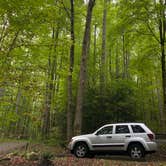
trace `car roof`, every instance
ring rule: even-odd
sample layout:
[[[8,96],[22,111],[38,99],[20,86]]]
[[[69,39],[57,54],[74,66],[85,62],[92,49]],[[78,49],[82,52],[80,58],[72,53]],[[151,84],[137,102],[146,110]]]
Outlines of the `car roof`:
[[[117,123],[107,124],[103,126],[117,125],[144,125],[144,123],[134,122],[130,122],[132,123]]]

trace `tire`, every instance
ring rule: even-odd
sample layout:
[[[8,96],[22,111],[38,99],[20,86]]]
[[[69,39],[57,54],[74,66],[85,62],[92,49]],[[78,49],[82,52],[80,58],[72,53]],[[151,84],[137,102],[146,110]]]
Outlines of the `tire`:
[[[137,143],[129,145],[128,151],[129,155],[132,159],[138,159],[138,160],[145,157],[145,151],[142,145]]]
[[[79,142],[81,143],[77,143],[74,148],[74,155],[79,158],[83,158],[88,156],[88,152],[89,150],[87,145],[85,144],[87,143]]]

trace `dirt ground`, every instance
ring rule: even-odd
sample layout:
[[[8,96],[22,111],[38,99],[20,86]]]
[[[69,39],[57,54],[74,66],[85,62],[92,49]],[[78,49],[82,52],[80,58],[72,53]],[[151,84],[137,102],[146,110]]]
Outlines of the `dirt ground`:
[[[0,146],[0,153],[3,152],[3,157],[1,156],[0,162],[0,166],[166,166],[166,144],[160,144],[158,153],[147,155],[146,158],[139,161],[135,161],[131,160],[129,156],[123,155],[118,155],[100,156],[96,156],[92,159],[87,158],[81,159],[79,159],[70,154],[68,151],[63,148],[51,146],[47,146],[42,144],[29,144],[29,146],[28,147],[26,142],[17,142],[11,143],[13,142],[7,143],[1,143]],[[27,159],[26,154],[30,153],[33,152],[36,154],[48,153],[52,154],[52,158],[50,158],[50,165],[41,165],[40,160],[40,158],[36,159]],[[8,154],[12,152],[16,152],[15,153],[11,155]],[[6,156],[4,153],[7,153]],[[6,151],[5,149],[6,146]]]
[[[93,159],[86,159],[88,158],[82,159],[78,159],[72,156],[70,157],[60,157],[52,159],[52,165],[42,165],[45,166],[166,166],[166,161],[164,160],[155,159],[149,160],[145,159],[144,161],[131,161],[130,158],[129,158],[125,156],[118,156],[100,157],[96,157]],[[25,158],[19,156],[15,156],[9,160],[4,160],[0,162],[0,166],[41,166],[39,161],[38,160],[34,161],[30,161],[25,159]]]
[[[17,141],[19,142],[4,142],[0,143],[0,155],[3,155],[9,153],[14,150],[19,149],[26,146],[27,144],[27,142],[21,142]]]

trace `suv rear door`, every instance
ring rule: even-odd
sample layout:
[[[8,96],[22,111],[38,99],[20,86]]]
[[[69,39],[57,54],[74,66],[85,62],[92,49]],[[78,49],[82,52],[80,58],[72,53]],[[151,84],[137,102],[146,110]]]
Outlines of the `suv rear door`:
[[[116,125],[115,126],[115,133],[112,138],[112,142],[114,145],[114,150],[124,150],[125,144],[126,139],[130,139],[131,135],[132,136],[129,126],[127,124],[121,125],[122,124],[118,124]]]
[[[133,132],[133,136],[136,137],[140,137],[144,139],[144,140],[148,142],[149,140],[148,135],[145,130],[144,128],[146,128],[138,124],[132,124],[131,127]],[[151,133],[153,132],[148,132]]]

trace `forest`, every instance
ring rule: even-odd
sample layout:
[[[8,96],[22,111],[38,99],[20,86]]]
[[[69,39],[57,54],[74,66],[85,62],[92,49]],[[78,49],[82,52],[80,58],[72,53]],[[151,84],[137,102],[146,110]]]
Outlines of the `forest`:
[[[38,139],[62,145],[69,141],[72,136],[92,132],[103,125],[108,123],[125,122],[143,122],[148,126],[156,133],[166,133],[166,64],[165,60],[166,26],[166,0],[75,0],[0,0],[0,137],[32,139]]]

